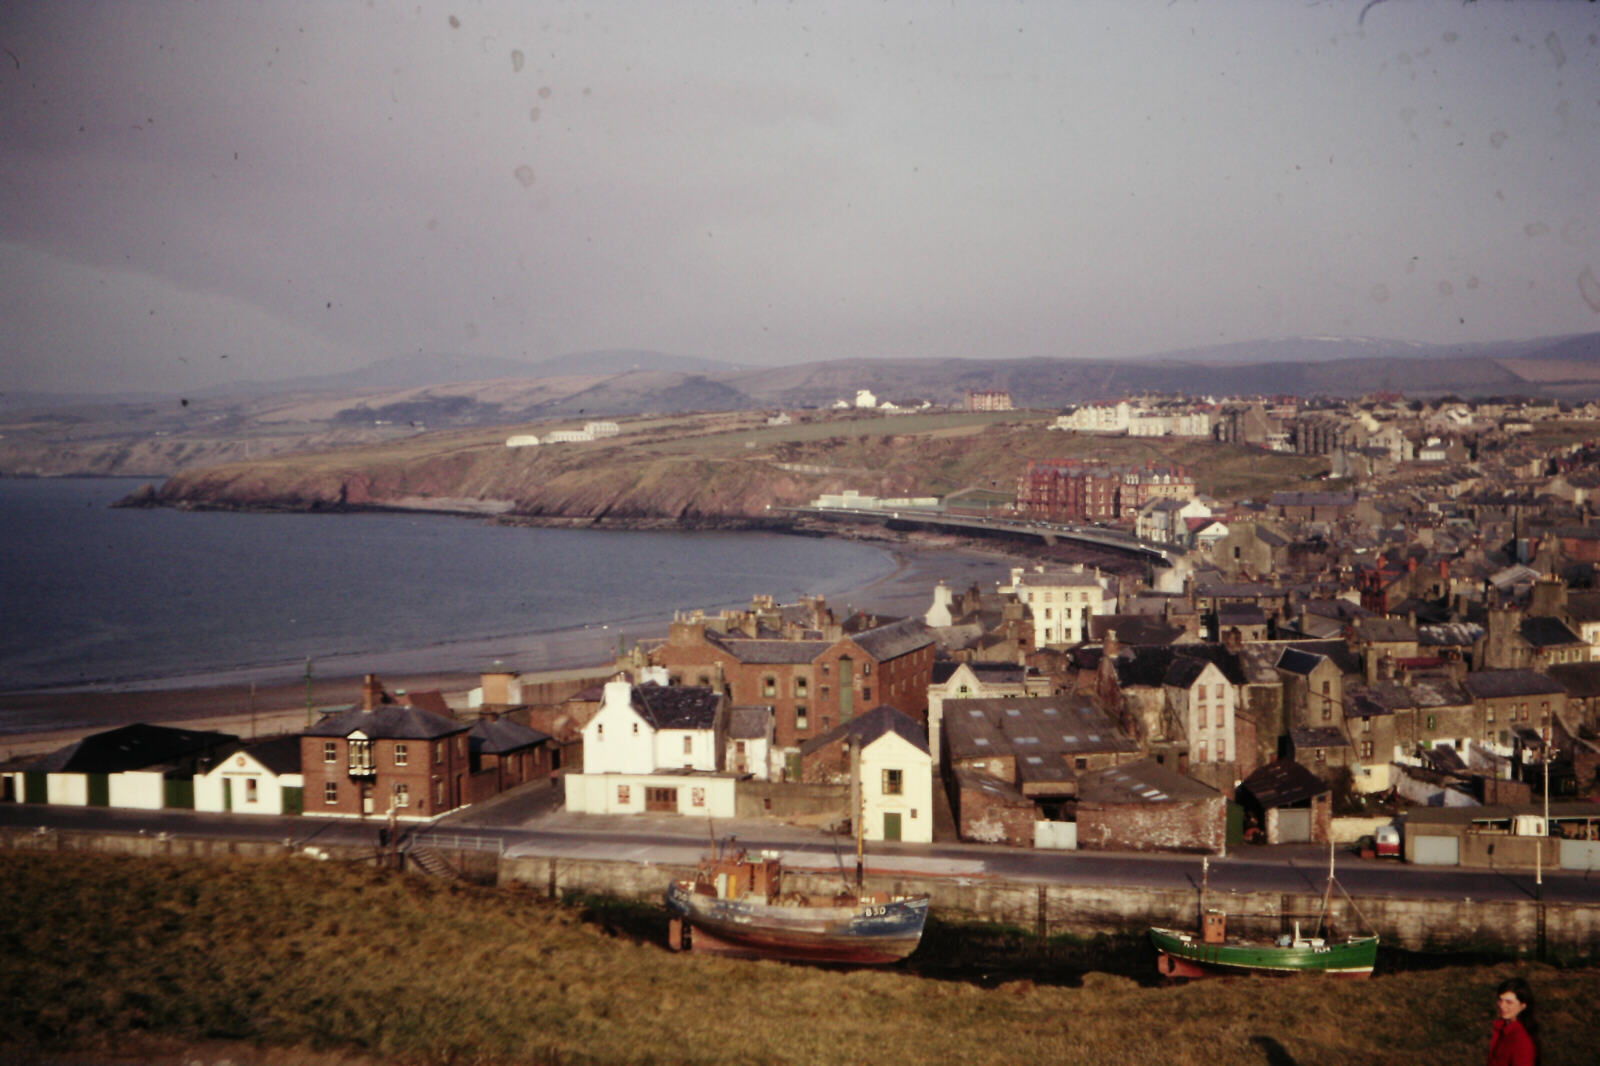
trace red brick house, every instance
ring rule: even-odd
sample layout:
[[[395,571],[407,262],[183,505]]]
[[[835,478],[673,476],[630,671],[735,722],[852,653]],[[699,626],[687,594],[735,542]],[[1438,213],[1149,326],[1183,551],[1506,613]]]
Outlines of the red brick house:
[[[398,819],[426,820],[471,801],[468,779],[470,773],[469,726],[426,709],[394,703],[373,674],[366,676],[360,705],[328,714],[301,735],[301,767],[304,780],[304,814],[308,816],[385,817],[393,806]]]

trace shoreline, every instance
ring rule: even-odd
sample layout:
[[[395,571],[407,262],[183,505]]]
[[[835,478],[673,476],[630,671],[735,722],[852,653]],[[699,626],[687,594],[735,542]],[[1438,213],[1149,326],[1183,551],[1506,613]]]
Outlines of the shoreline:
[[[96,732],[140,721],[264,736],[306,727],[307,691],[303,664],[291,662],[82,686],[0,692],[0,760],[39,755]],[[609,665],[616,657],[619,638],[631,644],[665,637],[669,618],[614,622],[535,633],[437,643],[417,648],[314,658],[310,700],[317,710],[348,705],[359,699],[360,678],[367,673],[378,674],[390,692],[438,690],[457,695],[477,685],[482,671],[497,663],[523,674],[592,670]],[[954,541],[874,538],[896,561],[893,571],[830,598],[829,603],[841,617],[856,609],[902,617],[921,614],[932,603],[933,587],[942,579],[955,590],[1002,576],[1019,556]]]

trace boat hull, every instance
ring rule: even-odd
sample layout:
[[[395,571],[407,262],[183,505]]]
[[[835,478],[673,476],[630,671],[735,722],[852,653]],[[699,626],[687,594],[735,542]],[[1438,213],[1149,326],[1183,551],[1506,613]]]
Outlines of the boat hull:
[[[679,881],[669,886],[666,897],[667,906],[689,925],[691,950],[731,956],[807,962],[871,965],[890,963],[908,956],[917,947],[927,917],[929,898],[925,895],[897,899],[884,903],[864,903],[846,906],[822,906],[771,904],[745,899],[726,899],[693,891],[692,883]]]
[[[1219,944],[1208,944],[1175,930],[1152,928],[1150,934],[1158,955],[1158,972],[1167,977],[1203,977],[1223,975],[1252,975],[1285,976],[1309,974],[1356,978],[1369,978],[1375,965],[1378,936],[1355,937],[1320,945],[1306,944],[1283,946],[1268,942],[1229,941]]]

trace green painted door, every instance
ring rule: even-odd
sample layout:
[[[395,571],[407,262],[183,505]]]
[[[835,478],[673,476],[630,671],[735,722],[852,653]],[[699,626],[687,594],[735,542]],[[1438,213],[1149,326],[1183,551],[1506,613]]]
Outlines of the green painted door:
[[[109,807],[109,776],[105,774],[92,773],[87,775],[87,804],[92,807]]]
[[[233,803],[232,780],[225,777],[222,780],[222,791],[224,812],[230,812],[233,810]]]
[[[31,804],[44,804],[48,802],[48,773],[37,771],[26,771],[24,775],[24,802]]]
[[[901,813],[884,813],[884,841],[901,841]]]
[[[793,782],[799,782],[802,778],[802,768],[800,752],[792,752],[787,754],[785,775],[787,780]]]
[[[283,813],[287,815],[299,815],[303,813],[303,787],[284,785],[282,791]]]
[[[839,690],[840,724],[853,719],[853,662],[848,658],[840,658],[839,663]]]
[[[177,777],[164,780],[164,806],[169,809],[194,809],[194,786],[192,777]]]

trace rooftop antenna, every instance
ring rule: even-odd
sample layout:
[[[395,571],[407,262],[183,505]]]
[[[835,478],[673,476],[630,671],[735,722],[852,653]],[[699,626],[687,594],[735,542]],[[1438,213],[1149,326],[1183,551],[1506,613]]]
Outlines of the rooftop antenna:
[[[312,657],[308,654],[306,658],[305,674],[306,696],[306,723],[307,729],[313,725],[314,706],[313,691]]]

